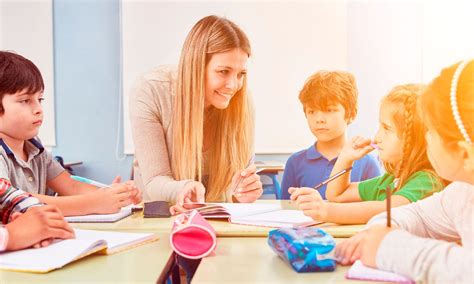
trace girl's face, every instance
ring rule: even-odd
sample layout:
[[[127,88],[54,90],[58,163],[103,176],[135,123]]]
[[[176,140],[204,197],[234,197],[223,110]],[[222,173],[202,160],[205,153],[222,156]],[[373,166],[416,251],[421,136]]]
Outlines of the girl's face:
[[[247,70],[247,66],[248,54],[238,48],[236,48],[229,51],[213,54],[207,65],[206,70],[205,101],[205,108],[212,106],[218,109],[223,109],[227,108],[232,98],[242,87]]]
[[[449,149],[445,142],[441,138],[438,133],[433,130],[428,130],[425,136],[427,143],[427,149],[428,157],[433,167],[439,176],[447,180],[453,181],[460,180],[464,180],[463,176],[465,175],[463,167],[463,159],[461,151],[457,151],[453,149]]]
[[[379,120],[379,128],[376,134],[375,138],[375,142],[379,148],[379,156],[382,161],[385,162],[396,165],[401,161],[403,154],[403,146],[401,138],[397,135],[397,130],[393,121],[393,114],[397,109],[397,108],[402,106],[398,104],[386,104],[381,107],[380,111]]]

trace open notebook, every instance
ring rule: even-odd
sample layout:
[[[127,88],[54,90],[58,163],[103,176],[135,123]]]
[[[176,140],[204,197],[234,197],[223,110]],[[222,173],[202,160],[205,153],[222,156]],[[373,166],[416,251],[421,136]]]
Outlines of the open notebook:
[[[147,243],[157,240],[156,235],[149,233],[128,233],[105,231],[83,230],[75,229],[76,239],[57,240],[48,246],[36,249],[32,248],[12,252],[0,253],[0,269],[39,273],[45,273],[62,267],[69,263],[94,253],[103,254],[111,254],[132,248]]]
[[[411,279],[406,277],[398,274],[373,268],[368,267],[362,264],[361,260],[357,260],[348,271],[345,278],[352,279],[362,280],[377,281],[387,282],[402,283],[416,283]]]
[[[122,219],[131,215],[132,213],[132,205],[128,205],[130,206],[123,207],[119,212],[111,214],[93,214],[78,216],[71,216],[65,217],[65,220],[71,223],[111,223],[116,222]]]
[[[320,223],[304,215],[302,211],[299,210],[287,209],[287,205],[282,203],[274,204],[248,203],[189,203],[184,205],[185,208],[190,210],[195,209],[199,211],[203,217],[208,219],[217,218],[227,218],[230,223],[257,226],[282,228],[285,227],[299,227],[308,226]]]

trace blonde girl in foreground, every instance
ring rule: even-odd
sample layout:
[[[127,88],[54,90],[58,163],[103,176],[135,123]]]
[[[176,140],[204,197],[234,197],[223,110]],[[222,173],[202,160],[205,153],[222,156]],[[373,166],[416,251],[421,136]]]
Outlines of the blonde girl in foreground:
[[[392,213],[392,228],[385,228],[386,214],[381,214],[373,218],[368,224],[369,230],[362,232],[337,246],[336,254],[341,259],[343,264],[348,264],[359,258],[366,265],[406,275],[414,280],[429,283],[473,283],[474,195],[474,60],[459,63],[444,69],[423,93],[419,102],[419,109],[428,128],[426,135],[429,157],[436,171],[442,178],[453,181],[445,190],[419,202],[394,209]]]

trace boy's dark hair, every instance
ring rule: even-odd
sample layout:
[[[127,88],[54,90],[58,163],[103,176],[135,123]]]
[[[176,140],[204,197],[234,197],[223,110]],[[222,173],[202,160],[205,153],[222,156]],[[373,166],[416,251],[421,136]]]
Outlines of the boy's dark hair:
[[[355,119],[357,112],[357,106],[358,92],[354,76],[351,73],[342,71],[327,71],[323,70],[314,74],[307,79],[303,88],[300,92],[299,97],[300,102],[303,104],[303,109],[306,114],[306,107],[318,109],[325,111],[333,104],[341,104],[345,110],[345,119]]]
[[[42,76],[39,70],[34,63],[20,55],[9,51],[0,51],[0,112],[3,112],[3,107],[2,102],[4,94],[13,94],[19,92],[24,91],[28,94],[34,94],[44,90],[44,84]]]

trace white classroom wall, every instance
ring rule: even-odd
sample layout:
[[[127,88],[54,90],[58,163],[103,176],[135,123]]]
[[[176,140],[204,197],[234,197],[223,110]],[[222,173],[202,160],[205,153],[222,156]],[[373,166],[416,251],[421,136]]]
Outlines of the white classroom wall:
[[[44,80],[45,86],[44,94],[45,100],[43,104],[44,110],[44,121],[39,133],[42,143],[46,146],[56,146],[55,129],[54,88],[54,70],[53,47],[53,13],[52,0],[26,1],[20,1],[0,0],[0,50],[7,50],[14,51],[31,60],[39,69],[42,74]]]
[[[422,56],[423,68],[422,72],[423,76],[422,81],[426,83],[438,75],[442,68],[454,63],[469,58],[474,60],[474,1],[467,0],[459,1],[439,1],[441,0],[430,1],[426,0],[424,3],[423,16],[423,51]]]
[[[422,12],[422,3],[386,1],[382,4],[378,2],[370,2],[354,1],[349,3],[348,28],[349,55],[348,70],[355,75],[359,91],[359,105],[357,118],[349,128],[349,136],[358,135],[373,137],[378,127],[379,103],[382,97],[388,93],[393,86],[401,84],[422,82],[422,64],[421,60],[422,48],[422,20],[420,16]]]

